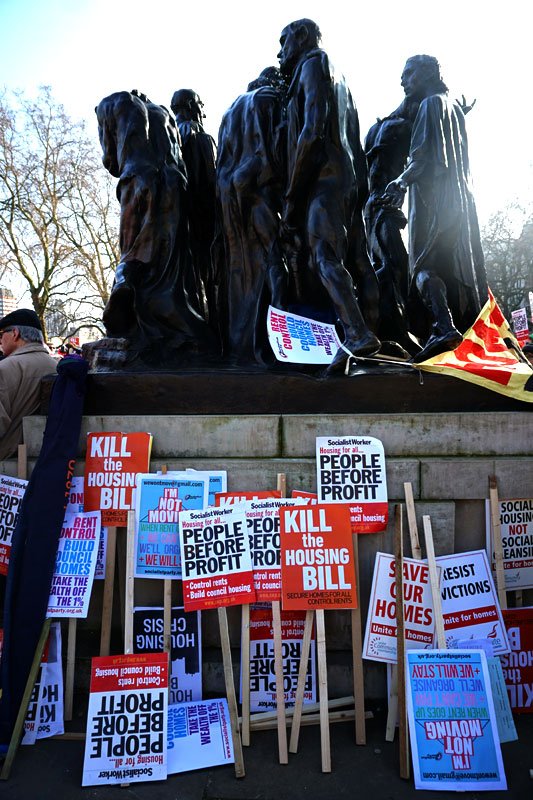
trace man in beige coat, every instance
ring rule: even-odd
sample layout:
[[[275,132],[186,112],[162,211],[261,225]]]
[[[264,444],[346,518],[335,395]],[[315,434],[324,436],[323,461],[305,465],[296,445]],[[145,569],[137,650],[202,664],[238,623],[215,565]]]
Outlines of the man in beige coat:
[[[35,312],[29,309],[18,309],[0,319],[0,347],[4,356],[0,363],[0,461],[13,455],[22,441],[22,418],[33,413],[39,408],[41,378],[56,372],[56,362],[50,355],[44,344],[41,324]]]

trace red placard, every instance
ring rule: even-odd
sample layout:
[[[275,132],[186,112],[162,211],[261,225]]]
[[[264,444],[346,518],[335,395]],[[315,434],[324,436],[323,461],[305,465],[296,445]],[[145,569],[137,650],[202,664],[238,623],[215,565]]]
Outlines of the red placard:
[[[282,602],[284,610],[299,610],[357,608],[357,599],[352,537],[349,508],[343,505],[322,504],[313,506],[282,508],[280,512],[281,528]]]
[[[147,473],[149,469],[152,435],[145,432],[126,433],[115,432],[89,433],[87,437],[87,449],[85,465],[84,500],[84,511],[102,510],[102,525],[121,527],[127,525],[127,511],[133,508],[132,499],[138,473]]]
[[[236,505],[245,501],[249,501],[272,498],[279,498],[282,496],[280,490],[267,490],[263,491],[241,492],[224,492],[216,493],[215,498],[215,506],[229,506]]]
[[[92,663],[90,693],[103,692],[115,692],[134,691],[139,689],[168,688],[168,653],[154,653],[152,654],[120,655],[104,657],[92,657]]]
[[[502,610],[503,617],[508,636],[511,652],[500,656],[504,676],[511,707],[515,713],[533,713],[533,607],[528,607]]]

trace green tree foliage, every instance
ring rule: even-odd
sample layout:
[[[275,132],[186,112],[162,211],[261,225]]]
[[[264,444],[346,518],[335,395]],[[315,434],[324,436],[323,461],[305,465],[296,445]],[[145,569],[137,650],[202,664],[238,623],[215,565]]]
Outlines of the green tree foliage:
[[[99,161],[97,141],[87,135],[82,123],[74,122],[54,99],[49,88],[43,87],[36,99],[30,100],[22,96],[0,96],[0,272],[10,276],[11,282],[25,290],[45,329],[47,318],[55,321],[50,335],[72,335],[84,327],[101,327],[101,317],[118,258],[118,208],[112,183]]]

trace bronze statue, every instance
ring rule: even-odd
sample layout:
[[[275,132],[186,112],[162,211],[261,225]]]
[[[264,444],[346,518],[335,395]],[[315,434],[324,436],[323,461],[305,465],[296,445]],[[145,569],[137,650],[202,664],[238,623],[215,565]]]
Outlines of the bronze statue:
[[[197,93],[189,89],[178,89],[172,96],[171,105],[181,137],[181,150],[187,173],[186,212],[188,223],[190,249],[203,312],[213,328],[217,327],[217,299],[216,284],[211,255],[211,248],[215,234],[216,176],[216,145],[214,139],[204,131],[203,122],[204,117],[203,104]]]
[[[281,200],[284,179],[282,110],[283,84],[278,69],[271,67],[264,70],[258,79],[249,84],[247,92],[236,99],[222,119],[218,142],[217,189],[226,258],[225,299],[225,326],[227,333],[227,352],[231,359],[239,363],[269,363],[273,358],[266,331],[266,316],[269,303],[279,308],[285,305],[288,275],[280,243],[280,222]]]
[[[460,103],[449,100],[436,58],[425,55],[409,58],[402,74],[402,84],[408,101],[420,103],[411,134],[409,166],[394,180],[389,183],[384,194],[384,202],[395,208],[401,208],[405,193],[409,188],[409,259],[411,279],[411,291],[415,300],[421,300],[431,324],[431,333],[425,347],[415,360],[422,360],[457,346],[462,338],[461,334],[472,324],[487,298],[487,284],[475,205],[470,186],[468,147],[464,115]],[[418,314],[410,317],[415,323]]]
[[[409,277],[408,256],[401,232],[407,224],[407,220],[401,209],[382,203],[382,196],[389,182],[405,168],[408,155],[412,126],[419,104],[404,102],[388,116],[378,120],[370,129],[365,140],[365,150],[368,167],[369,195],[364,212],[365,224],[370,257],[379,281],[380,295],[379,334],[382,340],[394,340],[412,355],[420,351],[420,347],[410,335],[407,308]]]
[[[150,102],[143,94],[121,91],[104,98],[96,109],[104,165],[112,175],[118,179],[117,194],[120,204],[120,242],[121,260],[116,270],[115,282],[104,312],[104,323],[109,336],[126,338],[131,342],[131,353],[150,363],[161,363],[191,347],[212,345],[212,336],[198,308],[187,242],[186,220],[182,212],[186,178],[179,147],[179,135],[174,121],[166,109]]]
[[[362,237],[361,209],[366,197],[366,165],[360,141],[358,118],[350,93],[342,77],[335,76],[328,56],[319,46],[321,36],[318,26],[311,20],[303,19],[291,23],[283,29],[280,39],[281,49],[278,55],[281,71],[289,83],[287,98],[287,183],[282,214],[283,233],[291,263],[296,258],[316,273],[344,330],[344,348],[355,355],[371,355],[379,350],[380,342],[374,333],[367,327],[357,300],[353,278],[347,268],[348,246],[358,257],[350,259],[360,299],[372,319],[376,321],[378,300],[377,280],[366,255],[364,242],[354,246],[353,237]],[[343,368],[349,354],[341,347],[330,366],[331,372]]]

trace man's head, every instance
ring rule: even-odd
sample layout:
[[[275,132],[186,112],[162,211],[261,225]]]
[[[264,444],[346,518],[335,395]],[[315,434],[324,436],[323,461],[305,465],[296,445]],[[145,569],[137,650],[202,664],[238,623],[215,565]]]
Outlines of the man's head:
[[[34,311],[30,309],[18,309],[4,316],[0,321],[0,346],[5,357],[8,356],[29,342],[43,342],[42,326],[38,317]]]
[[[266,86],[281,90],[285,88],[285,84],[280,71],[278,68],[272,66],[264,69],[257,78],[248,84],[247,91],[251,91]]]
[[[280,37],[281,48],[278,54],[281,72],[287,76],[292,74],[300,58],[303,54],[312,50],[319,46],[321,39],[321,34],[318,26],[314,21],[305,18],[293,22],[287,25],[283,30]]]
[[[174,92],[171,102],[171,108],[176,117],[185,120],[201,123],[205,115],[202,113],[203,104],[198,94],[192,90],[188,89],[181,89]]]
[[[412,100],[419,101],[431,95],[441,93],[446,93],[448,90],[441,77],[439,63],[435,57],[424,55],[416,55],[407,59],[401,78],[401,84],[404,89],[406,97]]]

